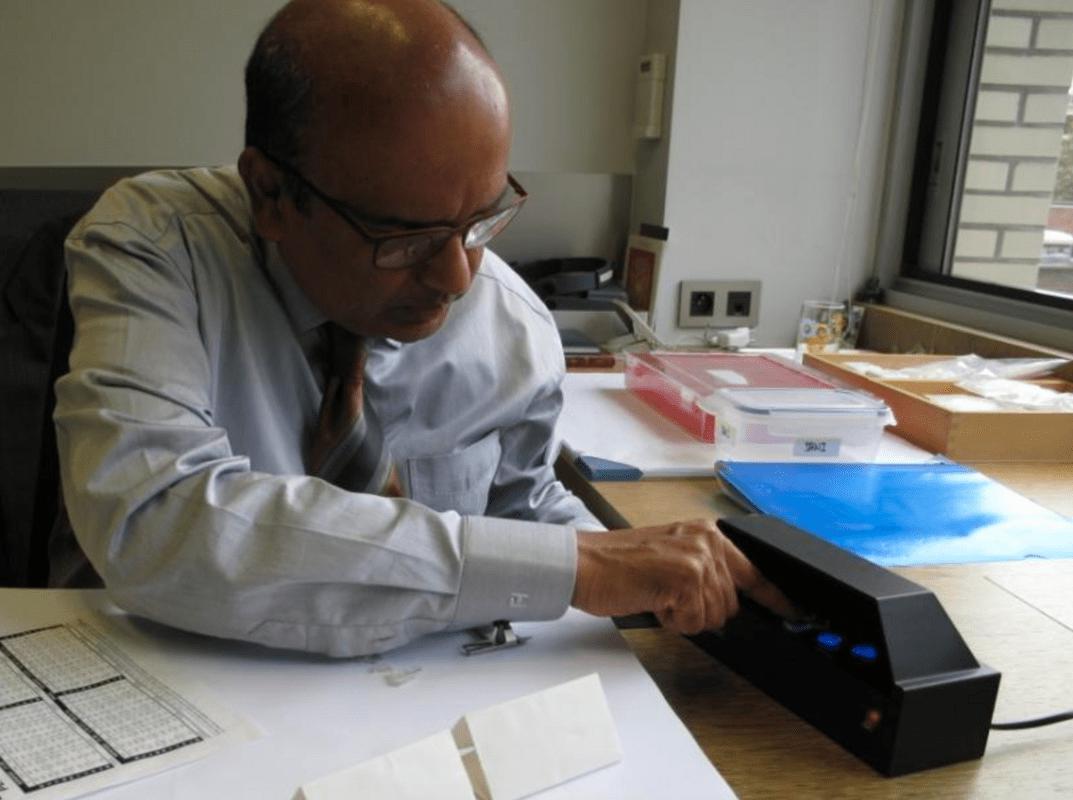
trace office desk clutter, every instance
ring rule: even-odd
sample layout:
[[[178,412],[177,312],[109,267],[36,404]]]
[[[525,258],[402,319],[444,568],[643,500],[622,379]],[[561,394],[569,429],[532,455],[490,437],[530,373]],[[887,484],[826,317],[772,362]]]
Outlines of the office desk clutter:
[[[654,351],[645,353],[627,353],[625,357],[625,386],[663,416],[675,422],[700,441],[715,443],[717,427],[715,413],[704,401],[720,389],[731,387],[790,388],[832,388],[836,385],[829,378],[778,356],[759,353],[746,354]]]
[[[579,309],[607,307],[612,299],[626,300],[626,290],[613,281],[618,264],[599,257],[565,257],[510,264],[549,308]]]
[[[589,356],[605,352],[604,342],[626,334],[628,329],[616,310],[615,301],[624,302],[627,296],[625,289],[613,279],[619,268],[616,263],[599,257],[563,257],[511,263],[512,268],[519,274],[553,313],[566,356],[570,360],[579,355]]]
[[[805,300],[802,306],[796,340],[796,349],[799,354],[806,352],[835,352],[839,350],[848,327],[848,315],[846,303],[837,301],[813,300]]]
[[[703,441],[689,432],[681,425],[657,411],[639,395],[627,388],[623,372],[568,372],[563,382],[564,410],[556,425],[556,438],[562,451],[588,479],[597,481],[673,477],[712,477],[716,458],[715,442]],[[875,461],[885,463],[909,463],[931,460],[932,454],[885,430],[881,433]],[[734,355],[719,354],[720,358],[740,358]]]
[[[716,459],[835,461],[872,461],[878,457],[884,428],[894,423],[894,417],[884,402],[860,392],[836,387],[830,380],[779,356],[763,353],[700,353],[655,351],[648,353],[627,353],[623,383],[634,398],[643,402],[641,416],[650,415],[650,427],[656,428],[655,417],[670,422],[698,444],[716,446],[687,448],[690,460],[694,452],[708,475]],[[578,469],[590,479],[625,479],[642,476],[629,470],[631,465],[645,472],[644,466],[586,446],[567,439],[576,451]],[[620,399],[620,418],[633,411]],[[659,425],[666,443],[676,438]],[[592,408],[585,415],[590,422],[600,413]],[[609,464],[592,458],[622,462]]]
[[[449,731],[462,718],[468,718],[474,745],[490,765],[487,735],[504,716],[525,723],[496,737],[527,763],[516,775],[530,782],[534,769],[546,789],[533,796],[542,800],[566,798],[680,797],[731,798],[731,792],[610,621],[572,610],[555,622],[515,623],[521,635],[532,638],[526,645],[472,658],[459,652],[469,634],[459,631],[427,637],[387,655],[352,659],[329,659],[274,650],[184,632],[123,613],[100,591],[0,589],[0,645],[7,645],[10,636],[76,619],[87,620],[133,662],[177,687],[200,687],[198,708],[209,712],[214,697],[261,735],[214,751],[207,744],[184,746],[173,752],[205,756],[195,761],[99,792],[100,800],[293,800],[298,789],[388,754],[397,764],[409,759],[399,750],[415,744],[422,753],[453,751],[454,776],[469,782],[459,761],[459,747]],[[0,770],[28,757],[18,744],[34,732],[14,721],[45,712],[44,701],[19,704],[13,692],[31,692],[26,672],[9,668],[0,646]],[[55,800],[70,782],[23,794],[6,772],[0,771],[1,797]],[[74,705],[112,696],[125,682],[115,681],[65,696]],[[93,719],[111,726],[109,735],[118,735],[123,708],[102,701]],[[535,751],[549,738],[574,754],[549,766]],[[57,672],[58,662],[74,657],[70,649],[52,647],[39,669]],[[419,671],[416,678],[399,686],[383,678],[385,666],[399,673]],[[81,678],[92,677],[101,662],[91,654],[79,662]],[[52,756],[47,769],[58,771],[74,754],[68,748]],[[126,722],[145,738],[149,718],[135,713]],[[414,797],[435,798],[449,796],[441,786]],[[210,716],[198,717],[192,710],[185,716],[207,729]],[[367,786],[347,797],[379,797]],[[592,748],[574,747],[590,730]],[[172,711],[191,710],[173,702]],[[424,741],[441,731],[439,742]]]

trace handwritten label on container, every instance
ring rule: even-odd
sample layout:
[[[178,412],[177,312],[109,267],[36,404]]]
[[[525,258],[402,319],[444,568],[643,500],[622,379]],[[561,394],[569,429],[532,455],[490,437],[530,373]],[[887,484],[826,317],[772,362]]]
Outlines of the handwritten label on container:
[[[833,458],[839,455],[841,440],[837,438],[822,439],[808,438],[799,438],[794,442],[793,456],[809,458]]]
[[[734,444],[736,440],[736,431],[734,427],[725,422],[719,421],[717,428],[717,442],[732,444]]]

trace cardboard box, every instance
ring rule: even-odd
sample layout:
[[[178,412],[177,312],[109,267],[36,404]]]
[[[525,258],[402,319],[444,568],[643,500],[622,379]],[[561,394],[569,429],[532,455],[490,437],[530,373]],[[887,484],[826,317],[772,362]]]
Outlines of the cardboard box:
[[[839,354],[805,354],[803,363],[835,377],[844,384],[865,390],[885,400],[898,419],[893,431],[922,448],[961,461],[1073,461],[1073,414],[1029,411],[969,412],[952,411],[927,399],[927,395],[967,393],[951,381],[879,380],[864,376],[844,366],[845,362],[862,361],[893,369],[950,359],[952,355],[905,355],[866,353]],[[1073,392],[1073,383],[1059,378],[1030,381],[1036,384],[1062,392]]]

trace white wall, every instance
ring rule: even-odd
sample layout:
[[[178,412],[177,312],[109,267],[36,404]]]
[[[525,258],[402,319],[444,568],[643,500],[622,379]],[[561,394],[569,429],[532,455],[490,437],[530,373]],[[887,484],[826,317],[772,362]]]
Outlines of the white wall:
[[[758,344],[791,344],[802,299],[848,296],[871,270],[867,262],[882,174],[879,162],[885,139],[891,54],[896,38],[896,3],[889,0],[813,0],[804,3],[785,0],[681,0],[664,221],[671,233],[658,285],[654,315],[658,334],[671,342],[693,336],[676,327],[678,283],[687,279],[758,279],[763,282]],[[874,12],[875,66],[868,95],[864,93],[870,15]],[[853,175],[858,128],[866,98],[859,176]],[[843,237],[850,195],[856,185],[859,194],[848,237]],[[835,277],[839,260],[845,260],[841,276]]]
[[[674,326],[679,281],[700,278],[758,278],[763,282],[759,342],[784,345],[791,339],[801,299],[848,294],[867,272],[866,256],[880,174],[875,165],[885,129],[886,54],[895,36],[892,15],[901,0],[456,0],[455,5],[481,29],[512,90],[516,126],[512,168],[526,175],[535,194],[503,245],[513,259],[575,254],[620,257],[630,214],[622,199],[623,183],[637,169],[633,221],[664,222],[672,235],[657,291],[655,317],[660,334],[671,341],[687,335]],[[39,167],[205,164],[231,162],[242,144],[242,67],[256,34],[281,0],[0,0],[0,176]],[[672,86],[663,142],[637,144],[630,135],[635,61],[647,49],[667,49]],[[877,64],[863,140],[857,211],[847,245],[843,277],[834,288],[853,173],[871,10],[876,9]]]
[[[634,171],[632,124],[635,67],[643,47],[648,0],[452,0],[452,4],[476,26],[501,68],[511,89],[515,129],[512,167],[520,171],[630,174]]]
[[[631,181],[630,176],[601,174],[524,172],[513,173],[529,193],[529,199],[516,220],[495,240],[494,251],[509,262],[568,256],[594,256],[620,261],[625,249],[625,233],[630,213]]]
[[[232,161],[241,147],[243,116],[242,68],[258,32],[282,0],[0,0],[0,104],[5,120],[0,127],[0,167],[212,164]],[[633,69],[644,39],[646,0],[458,0],[454,5],[477,26],[500,63],[513,93],[516,129],[512,168],[523,171],[630,174],[633,170],[633,143],[629,128],[632,115]]]
[[[73,170],[77,167],[167,166],[230,163],[241,149],[244,99],[242,70],[257,33],[283,0],[0,0],[0,185],[30,188],[81,186],[110,170]],[[569,255],[622,257],[629,212],[629,179],[635,159],[631,132],[634,69],[644,41],[647,0],[456,0],[454,6],[475,24],[501,66],[512,93],[515,131],[511,168],[525,175],[532,200],[500,244],[506,258],[522,259]]]
[[[4,0],[0,4],[0,105],[6,122],[0,126],[0,166],[188,165],[233,162],[242,144],[243,97],[242,69],[259,29],[280,3],[271,0]]]

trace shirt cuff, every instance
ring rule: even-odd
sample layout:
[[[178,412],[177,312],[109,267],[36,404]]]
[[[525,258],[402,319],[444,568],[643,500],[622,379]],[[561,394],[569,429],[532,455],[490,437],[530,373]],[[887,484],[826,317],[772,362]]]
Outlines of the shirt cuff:
[[[570,606],[576,577],[577,555],[576,531],[571,527],[507,519],[474,516],[465,518],[464,561],[453,628],[464,628],[487,624],[499,620],[548,620],[560,618]]]

